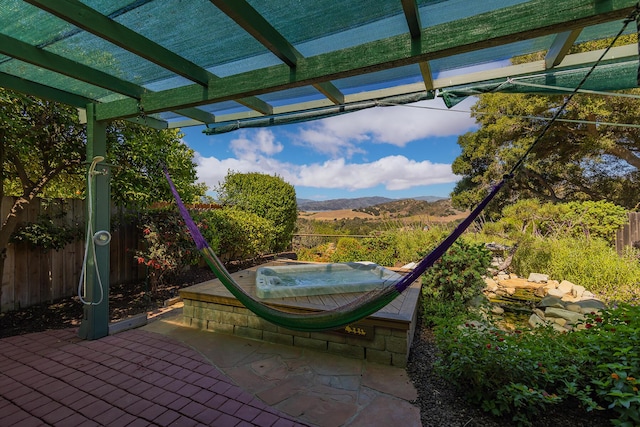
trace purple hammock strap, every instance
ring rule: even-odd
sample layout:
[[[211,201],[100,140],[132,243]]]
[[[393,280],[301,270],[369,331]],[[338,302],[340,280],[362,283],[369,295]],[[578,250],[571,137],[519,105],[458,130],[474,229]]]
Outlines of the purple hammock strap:
[[[460,235],[466,230],[498,192],[505,183],[508,177],[505,177],[501,182],[494,186],[492,190],[454,230],[450,235],[417,264],[415,268],[407,274],[399,281],[395,285],[396,290],[401,293],[423,274],[429,268],[446,252]]]
[[[456,240],[471,224],[500,190],[507,180],[507,175],[501,182],[494,186],[492,190],[473,210],[454,230],[453,232],[425,257],[420,261],[414,269],[400,279],[394,286],[397,292],[401,293],[415,281],[443,255],[451,246]],[[171,179],[167,169],[164,167],[164,173],[175,199],[179,210],[190,232],[198,250],[209,247],[206,241],[202,235],[188,212]]]
[[[198,228],[192,218],[188,212],[186,207],[177,191],[173,182],[170,177],[170,176],[166,167],[163,167],[164,174],[170,186],[173,195],[175,199],[180,213],[184,220],[186,225],[189,230],[198,250],[201,250],[208,247],[208,244],[200,232]]]

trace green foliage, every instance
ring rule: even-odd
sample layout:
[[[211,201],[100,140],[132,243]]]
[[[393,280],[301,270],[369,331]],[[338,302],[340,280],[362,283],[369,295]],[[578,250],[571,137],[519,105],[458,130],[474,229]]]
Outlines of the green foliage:
[[[638,426],[640,410],[639,378],[640,372],[640,351],[636,344],[640,338],[640,307],[626,305],[590,315],[581,329],[565,334],[554,332],[552,328],[538,328],[533,331],[516,330],[507,332],[479,322],[440,322],[435,331],[436,339],[442,355],[437,364],[437,371],[454,384],[485,410],[499,416],[509,415],[516,425],[532,425],[536,415],[553,405],[578,403],[584,411],[605,410],[611,416],[614,425],[627,426]]]
[[[526,163],[518,170],[508,186],[502,190],[489,208],[493,214],[519,197],[536,198],[541,200],[560,201],[607,200],[627,208],[635,206],[640,189],[639,170],[640,137],[638,129],[619,129],[609,126],[595,126],[557,121],[528,157]],[[465,208],[476,205],[484,196],[488,188],[501,180],[530,146],[546,123],[540,120],[530,120],[531,116],[551,117],[564,101],[564,97],[529,94],[507,94],[496,93],[480,95],[476,104],[472,107],[473,115],[480,125],[479,130],[458,137],[461,153],[452,164],[452,171],[462,177],[452,194],[453,205]],[[596,96],[581,96],[570,103],[560,117],[564,119],[586,119],[603,122],[633,123],[636,107],[631,99]]]
[[[271,176],[259,173],[242,173],[230,171],[225,178],[224,182],[216,189],[220,203],[226,206],[231,206],[255,214],[272,222],[275,230],[274,241],[274,250],[281,251],[289,247],[291,242],[297,218],[297,205],[294,187],[277,176]]]
[[[626,209],[609,202],[603,201],[586,201],[582,202],[571,202],[566,205],[569,211],[567,220],[574,224],[572,235],[576,233],[579,228],[586,236],[597,237],[605,239],[610,243],[614,243],[616,231],[622,226],[628,222]]]
[[[140,219],[140,226],[144,242],[144,249],[135,252],[135,258],[139,264],[147,266],[152,290],[156,290],[158,285],[162,284],[189,266],[197,262],[199,255],[193,244],[191,237],[182,218],[178,212],[172,209],[165,208],[163,209],[149,210],[143,213]]]
[[[606,201],[591,201],[560,203],[541,203],[536,199],[523,199],[503,208],[501,219],[489,226],[485,226],[485,233],[491,233],[506,236],[517,241],[527,236],[552,237],[561,236],[573,236],[577,237],[581,235],[605,239],[611,243],[615,240],[615,232],[628,221],[625,208]]]
[[[485,285],[482,277],[486,272],[491,260],[491,255],[483,246],[469,243],[459,238],[449,249],[431,268],[426,271],[423,277],[423,295],[425,300],[449,301],[464,305],[480,294]]]
[[[107,130],[107,162],[118,166],[110,169],[111,175],[112,200],[116,205],[146,208],[154,202],[171,202],[173,198],[163,172],[162,164],[166,165],[178,192],[185,203],[199,202],[206,190],[206,185],[196,183],[197,178],[193,156],[194,152],[182,140],[182,136],[177,129],[160,130],[121,121],[113,123]]]
[[[32,248],[38,248],[47,251],[52,249],[57,251],[64,248],[66,245],[82,238],[84,234],[83,229],[81,224],[77,223],[70,224],[63,220],[66,214],[62,213],[57,215],[52,216],[45,214],[40,216],[36,222],[31,222],[20,225],[14,232],[11,237],[11,242],[16,243],[20,242],[29,244]]]
[[[396,260],[396,246],[394,236],[390,234],[375,237],[360,239],[345,237],[338,240],[335,251],[330,256],[330,262],[343,262],[368,261],[385,266],[393,266]]]
[[[253,213],[236,208],[225,208],[200,212],[196,217],[204,224],[200,228],[203,235],[215,252],[219,253],[222,261],[248,259],[271,252],[274,246],[275,229],[272,222]]]
[[[404,265],[419,260],[425,253],[429,251],[447,235],[448,229],[444,226],[435,226],[427,229],[422,225],[416,225],[406,226],[402,223],[384,223],[377,226],[378,230],[372,233],[368,238],[340,237],[336,244],[319,244],[311,248],[302,248],[297,250],[297,256],[299,260],[332,262],[371,261],[383,266],[393,266]],[[306,228],[307,232],[318,233],[318,230],[324,230],[325,234],[336,234],[335,229],[319,228]],[[317,223],[320,228],[324,224],[334,224],[333,222],[315,221],[304,221],[298,223],[304,225]],[[348,231],[344,228],[342,232]]]
[[[532,272],[543,272],[553,278],[560,280],[567,280],[585,287],[606,301],[630,301],[640,294],[640,268],[636,251],[630,250],[621,257],[605,240],[581,237],[577,238],[565,237],[567,238],[531,239],[521,241],[516,252],[511,265],[518,275],[525,276]]]

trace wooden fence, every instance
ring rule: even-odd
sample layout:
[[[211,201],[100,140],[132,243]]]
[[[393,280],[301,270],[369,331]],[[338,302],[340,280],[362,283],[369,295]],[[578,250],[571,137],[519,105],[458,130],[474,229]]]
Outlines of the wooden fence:
[[[618,253],[622,253],[625,246],[629,246],[640,245],[640,212],[629,212],[628,215],[629,223],[620,228],[617,232],[616,237],[616,249]]]
[[[60,251],[35,249],[26,243],[17,243],[9,245],[2,280],[0,300],[0,312],[26,307],[43,302],[47,302],[77,294],[84,254],[84,238],[67,245]],[[143,273],[135,261],[133,252],[139,245],[139,236],[135,224],[119,225],[122,221],[115,221],[118,226],[112,233],[112,239],[110,245],[110,285],[136,281]],[[84,228],[85,209],[83,200],[57,200],[47,203],[37,200],[29,204],[24,221],[35,222],[40,214],[45,213],[52,217],[58,214],[64,215],[62,221]],[[5,218],[15,199],[6,197],[2,206],[1,218]]]

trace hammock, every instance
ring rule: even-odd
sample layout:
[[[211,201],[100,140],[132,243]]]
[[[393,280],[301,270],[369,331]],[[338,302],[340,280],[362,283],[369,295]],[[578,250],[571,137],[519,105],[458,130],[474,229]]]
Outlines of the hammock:
[[[276,309],[256,299],[242,288],[233,278],[203,237],[189,213],[176,189],[166,168],[164,168],[164,173],[181,214],[199,251],[216,276],[238,301],[255,314],[274,324],[293,330],[310,332],[317,331],[323,331],[340,328],[358,321],[376,312],[388,304],[412,284],[430,267],[437,261],[478,216],[506,182],[506,178],[492,189],[482,202],[457,226],[455,230],[409,272],[400,279],[382,288],[365,293],[349,303],[331,310],[309,313],[294,313]]]
[[[623,32],[629,23],[640,19],[640,6],[637,6],[633,13],[625,20],[624,24],[613,40],[585,75],[571,94],[566,97],[562,106],[558,108],[533,142],[511,169],[470,214],[457,226],[455,230],[432,251],[417,264],[415,268],[390,286],[368,292],[347,304],[332,310],[310,313],[294,313],[278,310],[257,300],[249,294],[235,281],[205,240],[189,214],[176,189],[165,166],[164,172],[181,214],[197,247],[214,273],[227,289],[247,308],[255,314],[277,325],[293,330],[312,332],[329,330],[343,327],[360,320],[376,312],[388,304],[405,290],[436,262],[479,215],[507,181],[524,162],[527,157],[564,110]],[[638,74],[640,80],[640,68]]]

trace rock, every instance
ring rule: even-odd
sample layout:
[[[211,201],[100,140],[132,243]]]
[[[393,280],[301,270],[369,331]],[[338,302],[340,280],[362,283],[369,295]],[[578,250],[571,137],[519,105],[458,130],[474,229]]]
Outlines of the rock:
[[[546,308],[547,307],[551,307],[564,308],[564,305],[559,297],[550,295],[549,295],[545,297],[538,303],[538,307]]]
[[[557,289],[561,291],[566,294],[571,293],[574,286],[575,286],[573,283],[566,280],[564,280],[558,285]]]
[[[595,299],[595,295],[589,291],[585,290],[582,295],[582,299]]]
[[[545,287],[546,289],[550,289],[557,288],[559,284],[560,283],[556,280],[548,280],[546,284],[545,283]]]
[[[539,308],[535,308],[534,310],[533,308],[533,313],[537,315],[542,319],[545,320],[545,316],[544,312],[540,309]]]
[[[580,305],[573,303],[565,305],[565,309],[567,310],[578,313],[582,313],[582,308]]]
[[[548,281],[548,275],[543,274],[539,273],[530,273],[528,280],[529,282],[540,283],[544,283]]]
[[[549,289],[547,293],[548,293],[548,295],[560,298],[567,294],[559,289],[555,289],[555,288],[553,289]]]
[[[529,325],[533,328],[546,325],[546,322],[536,314],[532,314],[529,319],[528,321]]]
[[[509,275],[501,272],[502,273],[497,274],[494,278],[495,280],[499,282],[505,280],[509,279]]]
[[[491,313],[496,315],[500,315],[504,314],[504,309],[498,305],[492,305],[491,310],[490,308]]]
[[[584,309],[585,308],[592,309],[592,311],[604,309],[606,308],[606,306],[602,301],[595,299],[585,299],[578,301],[575,303]]]
[[[567,320],[572,323],[577,323],[582,320],[584,320],[584,314],[574,312],[567,310],[554,307],[548,307],[545,311],[545,318],[555,317],[559,317]]]
[[[498,283],[494,280],[491,278],[485,278],[486,290],[488,290],[490,292],[495,292],[498,288]]]
[[[565,333],[569,331],[567,328],[556,323],[552,323],[552,326],[554,330],[561,333]]]
[[[567,324],[567,320],[563,318],[558,317],[556,318],[551,318],[553,322],[563,327]]]
[[[531,282],[530,282],[521,278],[508,278],[510,279],[499,280],[499,285],[503,287],[508,288],[534,289],[541,285]]]
[[[544,286],[540,286],[534,290],[534,295],[540,298],[544,298],[547,294],[547,290]]]
[[[511,287],[507,287],[509,288],[504,288],[505,292],[509,295],[511,296],[515,294],[515,288]]]
[[[585,291],[585,288],[582,286],[578,285],[574,285],[571,292],[573,297],[578,298],[582,298],[583,295]]]

